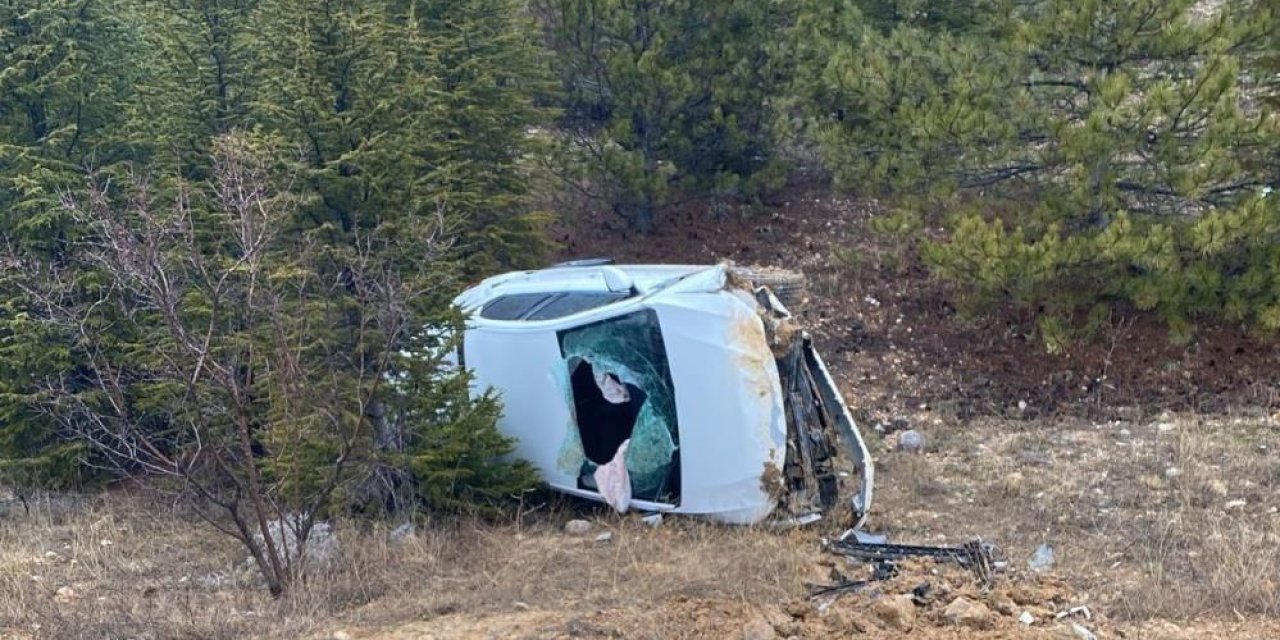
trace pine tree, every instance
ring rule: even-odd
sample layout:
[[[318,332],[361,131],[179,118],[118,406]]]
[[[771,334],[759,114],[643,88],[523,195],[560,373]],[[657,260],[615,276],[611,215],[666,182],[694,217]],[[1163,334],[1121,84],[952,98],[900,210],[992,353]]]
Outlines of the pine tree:
[[[114,0],[55,0],[40,3],[6,0],[0,3],[0,229],[8,240],[49,253],[70,233],[58,207],[59,190],[78,184],[78,174],[87,166],[104,166],[116,159],[116,151],[107,144],[132,85],[131,69],[134,41],[130,27],[118,20],[119,3]]]
[[[253,111],[263,50],[272,45],[260,38],[261,0],[131,0],[128,6],[146,50],[139,62],[138,94],[128,107],[128,121],[119,134],[132,144],[135,159],[171,165],[190,177],[199,179],[207,169],[212,141],[218,136],[254,125]]]
[[[0,244],[12,253],[51,263],[63,259],[68,246],[80,233],[59,204],[62,193],[81,184],[81,172],[89,167],[108,167],[126,157],[114,138],[123,106],[131,95],[136,44],[134,29],[121,19],[122,5],[115,0],[53,0],[37,3],[9,0],[0,2]],[[86,478],[76,463],[83,447],[63,440],[56,424],[32,408],[31,380],[46,373],[69,370],[74,366],[66,346],[70,336],[32,322],[33,302],[17,284],[4,265],[0,265],[0,479],[20,490],[39,485],[63,486]]]
[[[38,405],[78,442],[89,444],[120,475],[185,496],[208,522],[244,544],[276,596],[287,592],[306,571],[308,558],[300,552],[317,520],[343,513],[353,501],[349,494],[376,464],[405,458],[431,508],[454,509],[473,501],[489,502],[525,488],[533,479],[528,467],[496,461],[512,447],[496,430],[497,406],[492,398],[472,403],[465,378],[417,346],[436,327],[456,325],[455,312],[439,302],[454,278],[447,233],[439,220],[425,217],[353,230],[352,242],[333,243],[324,229],[292,232],[306,194],[278,139],[233,134],[214,140],[208,179],[152,188],[175,177],[138,175],[115,196],[99,182],[86,194],[69,199],[69,210],[90,238],[57,267],[12,255],[8,261],[25,288],[42,303],[29,322],[37,329],[73,330],[77,338],[67,344],[89,384],[70,384],[76,372],[50,371],[32,381],[41,394]],[[406,407],[400,427],[409,448],[389,446],[385,407]],[[287,526],[294,548],[281,547],[278,528]],[[454,459],[450,469],[429,460],[442,454]]]
[[[752,196],[779,185],[786,174],[775,145],[772,100],[785,70],[778,67],[787,57],[770,55],[773,36],[789,16],[774,2],[659,0],[624,2],[616,0],[546,0],[535,4],[549,32],[557,68],[561,70],[567,115],[586,119],[590,135],[570,146],[582,180],[603,188],[600,194],[633,228],[651,230],[656,209],[666,202],[674,189],[722,196]]]
[[[865,26],[826,38],[821,46],[830,56],[798,91],[830,98],[813,104],[807,119],[839,183],[847,189],[886,191],[907,208],[928,213],[953,206],[957,195],[981,194],[976,206],[939,221],[950,229],[948,241],[925,244],[925,254],[940,274],[968,285],[984,299],[1010,299],[1063,314],[1121,304],[1161,314],[1177,338],[1187,335],[1195,317],[1250,319],[1265,326],[1274,295],[1253,288],[1249,301],[1227,305],[1248,312],[1221,314],[1240,278],[1239,262],[1264,263],[1266,256],[1239,246],[1220,257],[1196,239],[1207,225],[1252,224],[1252,237],[1270,237],[1269,202],[1251,200],[1277,179],[1271,160],[1279,149],[1276,115],[1259,104],[1254,77],[1278,18],[1266,2],[1231,3],[1206,14],[1194,0],[1128,2],[1043,0],[993,3],[973,23],[947,29],[900,20],[887,32]]]
[[[445,216],[460,236],[459,254],[474,272],[499,266],[527,266],[543,257],[545,217],[527,211],[526,156],[534,146],[527,130],[545,120],[545,112],[533,105],[532,94],[540,86],[538,58],[509,0],[475,0],[468,2],[319,2],[311,0],[282,0],[269,9],[267,39],[276,43],[264,65],[271,71],[259,107],[263,124],[299,142],[312,169],[307,178],[320,199],[306,210],[305,226],[331,225],[340,236],[359,228],[411,218]]]

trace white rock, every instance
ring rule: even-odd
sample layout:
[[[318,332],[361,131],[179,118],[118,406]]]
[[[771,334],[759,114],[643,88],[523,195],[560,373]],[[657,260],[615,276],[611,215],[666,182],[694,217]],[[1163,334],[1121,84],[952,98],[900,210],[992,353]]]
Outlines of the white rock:
[[[1225,503],[1224,508],[1227,510],[1232,510],[1242,508],[1247,505],[1247,501],[1243,499],[1235,499],[1237,500],[1232,500]]]
[[[1076,637],[1080,638],[1080,640],[1098,640],[1095,634],[1085,627],[1077,623],[1072,623],[1071,626],[1072,630]]]
[[[1055,561],[1055,553],[1053,547],[1046,543],[1038,545],[1028,562],[1029,568],[1036,572],[1042,572],[1052,567]]]
[[[334,631],[331,636],[332,640],[352,640],[353,637],[348,633],[342,630]]]
[[[406,521],[396,527],[389,533],[389,537],[392,542],[401,543],[414,539],[416,536],[416,530],[413,522]]]
[[[906,430],[899,434],[897,449],[909,452],[917,452],[923,450],[925,443],[924,436],[919,432],[915,430]]]
[[[268,520],[267,529],[271,536],[274,545],[282,554],[286,550],[292,561],[301,555],[311,567],[323,566],[335,559],[339,546],[338,538],[331,525],[324,521],[314,521],[311,526],[304,545],[300,545],[297,538],[296,531],[302,523],[299,517],[292,514],[286,514],[283,518]],[[255,532],[254,537],[256,543],[265,547],[265,540],[260,532]],[[306,547],[300,550],[300,546]]]
[[[590,532],[592,526],[590,522],[580,519],[575,519],[567,522],[564,527],[564,531],[570,535],[577,536],[584,536]]]
[[[1035,623],[1035,616],[1028,611],[1024,611],[1020,615],[1018,619],[1023,625],[1029,626]]]
[[[595,541],[598,543],[602,543],[611,541],[613,534],[612,532],[603,532],[595,537]]]

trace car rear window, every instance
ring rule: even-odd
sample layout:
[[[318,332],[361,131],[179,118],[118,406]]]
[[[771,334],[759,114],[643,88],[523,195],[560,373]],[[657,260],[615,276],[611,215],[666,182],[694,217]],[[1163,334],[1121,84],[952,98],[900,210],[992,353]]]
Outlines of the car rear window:
[[[515,294],[502,296],[491,301],[482,308],[480,316],[487,319],[498,320],[520,320],[534,309],[545,302],[552,294],[542,293],[527,293],[525,294]]]
[[[623,300],[631,296],[630,292],[558,292],[554,293],[529,293],[505,295],[491,301],[481,309],[480,316],[484,319],[538,321],[556,319]]]

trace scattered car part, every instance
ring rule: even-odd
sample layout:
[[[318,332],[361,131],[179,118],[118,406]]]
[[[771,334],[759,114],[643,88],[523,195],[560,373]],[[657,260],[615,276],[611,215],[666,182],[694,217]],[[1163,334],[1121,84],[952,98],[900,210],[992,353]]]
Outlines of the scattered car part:
[[[955,563],[970,569],[986,590],[994,585],[998,562],[998,548],[979,539],[968,542],[961,546],[935,546],[865,543],[847,538],[826,542],[825,547],[830,552],[867,562],[884,563],[915,557],[928,557],[936,560]]]

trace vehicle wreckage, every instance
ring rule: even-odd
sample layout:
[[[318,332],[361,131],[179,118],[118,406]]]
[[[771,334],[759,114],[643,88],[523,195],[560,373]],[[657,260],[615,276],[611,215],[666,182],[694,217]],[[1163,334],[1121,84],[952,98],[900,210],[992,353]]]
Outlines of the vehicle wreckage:
[[[693,515],[745,525],[771,519],[791,523],[812,521],[840,505],[839,495],[849,495],[852,526],[861,526],[871,505],[874,469],[866,444],[811,340],[769,285],[788,284],[768,275],[723,264],[714,266],[616,266],[602,259],[494,276],[463,292],[455,301],[468,318],[457,362],[472,373],[473,393],[499,392],[505,409],[497,427],[516,442],[515,455],[532,463],[554,490],[628,509]]]

